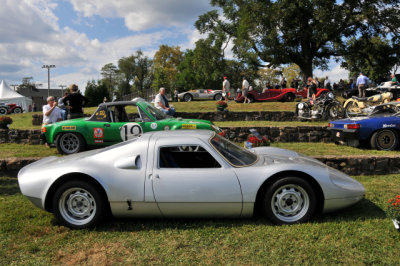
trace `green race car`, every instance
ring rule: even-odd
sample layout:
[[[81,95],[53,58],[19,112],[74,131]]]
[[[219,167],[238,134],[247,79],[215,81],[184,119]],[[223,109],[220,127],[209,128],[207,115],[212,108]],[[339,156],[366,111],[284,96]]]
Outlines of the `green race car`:
[[[88,118],[81,118],[63,121],[47,125],[42,128],[43,135],[46,143],[55,145],[61,154],[71,154],[79,152],[89,148],[102,147],[118,143],[139,136],[144,132],[166,130],[191,129],[205,129],[214,131],[221,135],[221,130],[211,122],[206,120],[174,118],[167,115],[149,103],[139,98],[129,101],[120,101],[100,104],[94,114]],[[138,112],[134,112],[136,107]]]

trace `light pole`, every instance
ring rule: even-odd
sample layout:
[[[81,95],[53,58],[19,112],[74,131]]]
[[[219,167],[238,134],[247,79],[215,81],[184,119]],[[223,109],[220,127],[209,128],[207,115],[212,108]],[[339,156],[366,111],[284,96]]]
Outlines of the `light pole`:
[[[48,70],[48,98],[50,95],[50,68],[54,68],[57,66],[53,65],[43,65],[42,68],[47,68]]]
[[[64,85],[60,85],[57,87],[61,87],[61,97],[63,97],[64,93],[63,88],[68,86]]]

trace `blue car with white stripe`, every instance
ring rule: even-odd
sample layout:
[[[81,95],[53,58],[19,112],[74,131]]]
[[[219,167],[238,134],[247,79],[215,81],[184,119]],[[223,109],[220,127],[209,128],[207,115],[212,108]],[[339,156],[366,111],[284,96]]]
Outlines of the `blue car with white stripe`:
[[[337,143],[346,144],[354,147],[365,146],[369,145],[372,149],[383,150],[393,150],[398,149],[400,132],[400,109],[399,102],[390,102],[375,107],[374,111],[370,116],[356,117],[346,119],[331,121],[328,128],[331,132],[333,140]]]

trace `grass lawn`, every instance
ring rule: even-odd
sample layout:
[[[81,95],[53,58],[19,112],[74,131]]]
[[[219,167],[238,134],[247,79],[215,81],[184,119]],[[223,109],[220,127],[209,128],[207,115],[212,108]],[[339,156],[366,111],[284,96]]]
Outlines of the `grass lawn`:
[[[176,219],[172,220],[136,219],[113,219],[106,224],[92,230],[74,231],[59,225],[52,215],[36,208],[28,200],[20,194],[16,178],[0,177],[0,265],[21,264],[27,265],[48,264],[102,264],[269,264],[278,265],[319,264],[343,264],[354,265],[367,264],[400,265],[399,251],[400,233],[395,230],[391,220],[385,217],[384,210],[388,199],[400,191],[400,185],[397,174],[386,176],[375,176],[355,177],[366,187],[367,193],[366,198],[356,205],[345,210],[317,217],[308,223],[289,226],[274,226],[264,219]]]

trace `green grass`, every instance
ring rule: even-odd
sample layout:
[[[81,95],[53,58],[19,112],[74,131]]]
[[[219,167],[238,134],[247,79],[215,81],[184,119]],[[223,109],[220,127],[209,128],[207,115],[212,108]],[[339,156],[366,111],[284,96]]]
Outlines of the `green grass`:
[[[337,145],[333,143],[272,143],[271,146],[293,150],[309,156],[336,155],[344,155],[349,156],[354,155],[358,156],[362,155],[371,156],[377,156],[400,155],[398,151],[382,151],[367,149],[362,149],[350,147],[349,146]],[[34,145],[20,144],[7,143],[3,144],[0,144],[0,158],[17,157],[44,157],[54,155],[59,155],[56,148],[48,148],[43,145]],[[239,145],[243,145],[243,143],[236,143]]]
[[[330,214],[319,215],[308,223],[289,226],[274,226],[264,219],[176,219],[172,220],[136,219],[114,219],[92,230],[75,231],[59,225],[52,215],[36,208],[24,197],[19,192],[16,179],[0,176],[0,265],[21,264],[27,265],[48,264],[166,264],[260,264],[276,265],[321,264],[327,265],[338,264],[356,265],[367,264],[400,265],[399,251],[400,235],[394,228],[391,220],[385,217],[384,211],[387,200],[400,190],[397,174],[385,176],[374,176],[356,177],[367,189],[366,199],[351,208]]]

